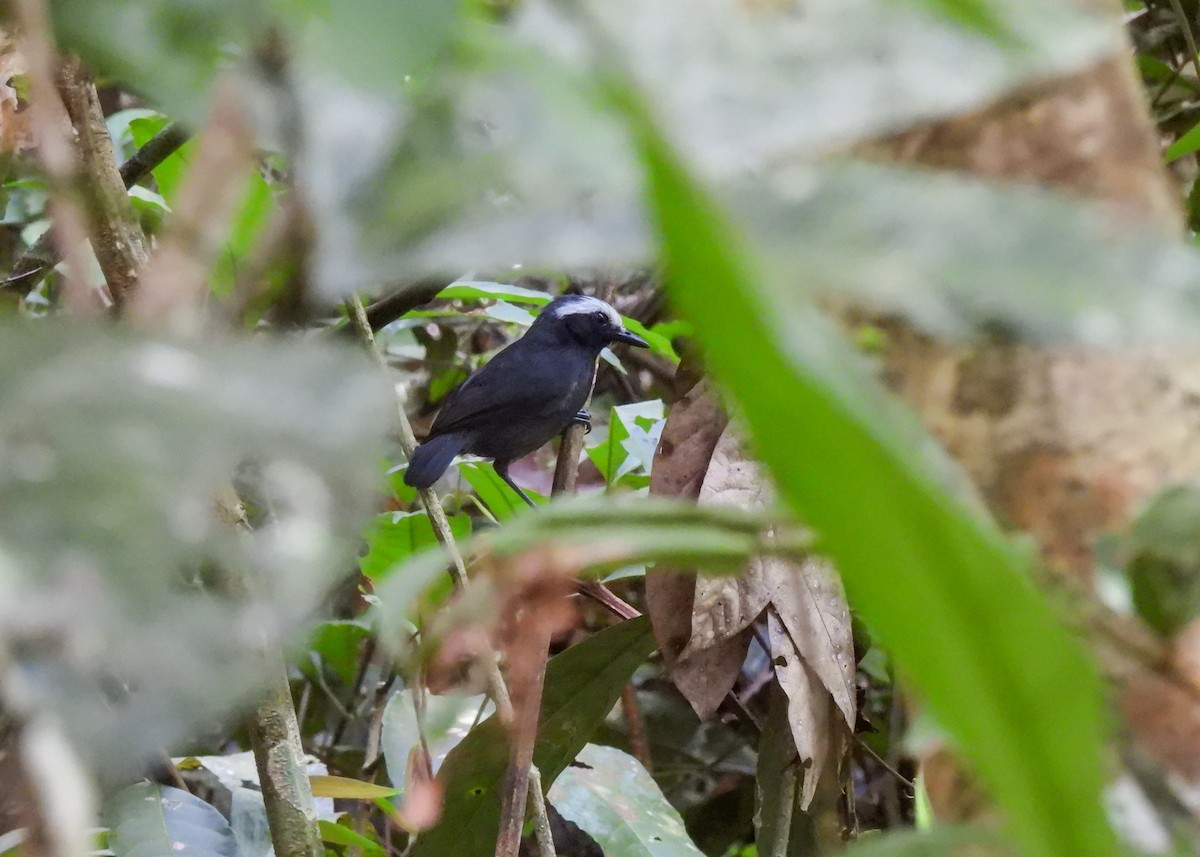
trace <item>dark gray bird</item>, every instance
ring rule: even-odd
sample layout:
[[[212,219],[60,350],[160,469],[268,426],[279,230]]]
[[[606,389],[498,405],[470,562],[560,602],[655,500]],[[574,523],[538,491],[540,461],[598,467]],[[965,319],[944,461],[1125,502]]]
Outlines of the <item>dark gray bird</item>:
[[[533,503],[510,478],[507,471],[511,462],[543,446],[573,421],[588,423],[589,415],[582,409],[590,395],[595,379],[597,360],[602,349],[616,341],[647,348],[645,340],[625,329],[618,313],[606,303],[590,296],[570,295],[557,298],[547,305],[522,338],[509,345],[447,397],[425,441],[415,449],[404,478],[406,484],[420,488],[429,487],[443,474],[456,454],[469,453],[494,460],[495,472],[529,504]]]

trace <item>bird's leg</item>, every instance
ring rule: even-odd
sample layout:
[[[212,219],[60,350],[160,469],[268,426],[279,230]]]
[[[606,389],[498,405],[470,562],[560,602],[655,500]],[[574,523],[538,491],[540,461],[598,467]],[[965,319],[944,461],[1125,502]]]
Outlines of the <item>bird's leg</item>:
[[[590,413],[585,409],[580,409],[572,419],[571,423],[582,424],[585,428],[585,434],[589,434],[592,430],[591,417]]]
[[[520,496],[522,500],[532,508],[537,509],[537,505],[532,500],[510,477],[507,471],[510,463],[507,461],[501,462],[497,460],[494,464],[494,470],[500,478]]]

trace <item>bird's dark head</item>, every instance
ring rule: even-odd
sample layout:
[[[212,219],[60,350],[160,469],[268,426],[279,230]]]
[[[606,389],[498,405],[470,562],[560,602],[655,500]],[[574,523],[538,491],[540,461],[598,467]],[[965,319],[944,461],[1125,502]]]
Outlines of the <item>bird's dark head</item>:
[[[649,347],[643,338],[626,330],[618,313],[608,304],[594,297],[579,295],[567,295],[555,299],[544,308],[535,322],[534,329],[551,331],[561,337],[568,337],[598,352],[615,341],[639,347]]]

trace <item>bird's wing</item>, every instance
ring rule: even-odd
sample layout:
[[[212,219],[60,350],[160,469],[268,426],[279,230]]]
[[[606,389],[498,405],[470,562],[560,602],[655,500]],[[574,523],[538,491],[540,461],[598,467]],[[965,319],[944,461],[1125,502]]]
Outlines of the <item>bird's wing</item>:
[[[569,383],[565,384],[561,366],[552,365],[553,361],[534,359],[539,355],[523,355],[520,350],[510,346],[495,357],[448,396],[430,431],[430,436],[456,431],[466,431],[508,422],[539,414],[552,412],[568,393]]]

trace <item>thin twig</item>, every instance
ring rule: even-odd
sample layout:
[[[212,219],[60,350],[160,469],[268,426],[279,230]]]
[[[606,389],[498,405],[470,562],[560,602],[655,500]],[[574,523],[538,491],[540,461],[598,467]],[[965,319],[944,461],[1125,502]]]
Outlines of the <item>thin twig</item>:
[[[1198,81],[1200,81],[1200,54],[1190,22],[1179,0],[1169,0],[1171,6],[1179,21],[1186,45],[1188,49],[1191,63],[1197,74]]]
[[[393,293],[379,299],[366,308],[367,319],[372,330],[377,331],[417,307],[433,300],[436,296],[448,283],[447,278],[428,278],[407,285]]]
[[[427,512],[436,538],[446,551],[451,560],[450,575],[457,589],[463,590],[470,587],[464,561],[436,492],[433,488],[419,489],[419,495]],[[386,361],[376,346],[374,334],[367,319],[365,309],[360,298],[353,296],[346,303],[351,324],[359,337],[368,347],[373,359],[386,377],[388,370]],[[489,688],[502,722],[510,723],[512,719],[511,700],[494,653],[488,652],[485,657]],[[411,458],[417,442],[402,402],[392,386],[400,431],[401,446],[406,456]]]
[[[419,492],[436,537],[450,556],[451,562],[450,572],[456,588],[464,590],[470,587],[463,559],[439,499],[433,488],[422,488]],[[489,650],[483,655],[491,695],[496,706],[497,715],[502,723],[513,726],[513,709],[508,687],[500,670],[495,653]],[[351,326],[369,350],[380,371],[387,377],[388,368],[386,361],[376,346],[373,332],[361,299],[354,295],[346,303]],[[410,459],[416,446],[415,436],[402,402],[392,386],[400,429],[401,446],[406,456]],[[540,788],[534,789],[533,780],[529,778],[521,796],[528,794],[536,815],[545,816],[544,800]],[[552,853],[542,857],[554,857]]]
[[[556,857],[556,853],[548,815],[543,801],[534,799],[534,832],[535,840],[538,850],[538,857]],[[531,798],[535,795],[539,796],[543,795],[541,775],[536,766],[530,765],[529,784]]]
[[[326,747],[326,753],[330,755],[341,739],[345,730],[353,716],[352,710],[360,694],[362,685],[375,654],[375,643],[374,638],[368,638],[359,655],[359,661],[349,698],[343,706],[339,701],[340,716]]]
[[[518,715],[522,722],[514,723],[513,741],[502,800],[500,832],[497,842],[496,857],[516,857],[526,812],[526,794],[536,827],[549,830],[549,822],[540,785],[540,776],[534,780],[532,759],[537,736],[537,716],[541,706],[542,689],[550,640],[548,629],[539,640],[530,642],[531,649],[535,651],[538,661],[531,669],[521,698],[523,704]],[[552,484],[552,497],[575,492],[579,459],[582,452],[585,426],[573,422],[563,432]],[[538,836],[537,843],[542,857],[554,857],[552,838]]]
[[[911,789],[915,789],[915,783],[911,780],[905,777],[868,745],[857,735],[853,735],[854,739],[858,745],[877,761],[882,767],[903,784]]]

